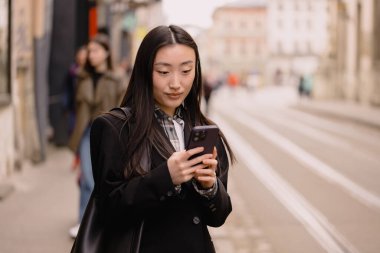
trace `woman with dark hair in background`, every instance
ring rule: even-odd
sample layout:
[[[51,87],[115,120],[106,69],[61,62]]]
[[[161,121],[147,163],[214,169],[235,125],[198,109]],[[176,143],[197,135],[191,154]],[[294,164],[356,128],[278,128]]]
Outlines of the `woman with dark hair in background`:
[[[91,127],[91,154],[95,183],[95,187],[73,248],[71,252],[94,252],[189,253],[210,253],[215,251],[207,226],[219,227],[223,224],[233,208],[227,190],[227,184],[229,164],[235,159],[223,134],[220,132],[213,154],[205,154],[192,159],[192,156],[203,151],[202,147],[185,150],[185,144],[189,137],[189,133],[194,126],[215,124],[202,114],[200,107],[202,87],[202,76],[197,45],[189,34],[179,26],[158,26],[147,34],[140,45],[126,94],[120,107],[96,118]]]
[[[76,120],[69,142],[69,147],[75,154],[79,156],[80,164],[80,181],[79,179],[80,189],[79,222],[81,222],[84,212],[94,186],[92,171],[90,151],[90,127],[93,119],[97,116],[119,105],[125,90],[119,78],[113,73],[112,59],[107,35],[99,34],[89,41],[87,48],[87,58],[83,69],[77,75],[77,80],[75,94],[75,110]],[[69,230],[70,236],[75,237],[79,228],[79,224]]]

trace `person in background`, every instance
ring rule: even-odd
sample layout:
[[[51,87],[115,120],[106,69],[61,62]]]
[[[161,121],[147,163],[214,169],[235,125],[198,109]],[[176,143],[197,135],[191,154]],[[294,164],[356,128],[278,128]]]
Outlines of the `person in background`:
[[[313,82],[312,77],[310,74],[305,74],[307,75],[301,75],[299,79],[298,90],[299,96],[302,100],[302,97],[311,98],[313,86]]]
[[[88,55],[83,69],[77,75],[77,79],[75,95],[75,108],[76,120],[68,145],[70,149],[75,155],[79,156],[80,166],[80,176],[79,180],[80,188],[80,199],[78,224],[70,229],[69,233],[71,237],[75,238],[86,207],[94,186],[90,153],[90,135],[91,123],[95,117],[119,105],[125,90],[123,83],[113,72],[112,59],[107,35],[99,34],[90,40],[87,46],[87,51]]]
[[[208,116],[210,111],[210,100],[213,90],[213,89],[215,85],[213,82],[215,80],[213,80],[208,76],[207,75],[203,77],[203,95],[205,102],[205,112],[206,116]]]
[[[202,88],[202,74],[198,48],[192,37],[184,30],[177,25],[155,27],[144,38],[137,53],[128,88],[120,107],[101,115],[94,120],[91,129],[91,155],[95,181],[95,187],[78,234],[72,248],[72,253],[84,252],[89,253],[99,252],[182,253],[213,253],[215,250],[207,226],[217,227],[222,226],[232,210],[232,206],[227,187],[229,165],[234,161],[234,156],[224,135],[220,132],[212,154],[206,154],[189,159],[194,155],[203,151],[202,147],[186,150],[185,145],[193,126],[215,124],[203,115],[200,108]]]
[[[64,101],[65,113],[67,118],[68,128],[68,134],[71,135],[75,124],[75,92],[78,74],[83,70],[87,57],[87,50],[86,45],[82,45],[76,52],[75,57],[75,61],[70,67],[68,72],[67,77]]]

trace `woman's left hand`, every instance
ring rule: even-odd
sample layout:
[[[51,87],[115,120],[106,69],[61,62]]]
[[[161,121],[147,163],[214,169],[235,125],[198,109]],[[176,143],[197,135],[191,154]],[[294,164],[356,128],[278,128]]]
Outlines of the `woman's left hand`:
[[[203,164],[208,165],[208,167],[196,170],[195,173],[194,177],[201,186],[203,189],[207,189],[212,188],[216,181],[216,175],[217,163],[218,163],[216,159],[217,155],[217,151],[215,147],[214,146],[213,154],[212,158],[203,160]]]

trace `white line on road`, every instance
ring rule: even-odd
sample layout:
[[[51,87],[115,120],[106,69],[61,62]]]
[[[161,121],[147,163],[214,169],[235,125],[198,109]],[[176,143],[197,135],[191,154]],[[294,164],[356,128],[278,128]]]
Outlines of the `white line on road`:
[[[380,167],[380,162],[378,158],[370,155],[357,148],[354,144],[347,141],[339,139],[333,135],[328,132],[324,132],[308,125],[299,123],[293,119],[289,119],[289,117],[284,116],[284,109],[282,112],[278,112],[278,108],[276,111],[272,109],[271,113],[260,114],[260,116],[270,121],[283,127],[291,129],[303,134],[309,138],[311,138],[319,142],[323,142],[334,147],[352,152],[357,156],[362,159],[364,159],[372,163],[376,166]],[[238,106],[243,109],[243,108],[247,108],[239,104]]]
[[[376,148],[380,147],[379,143],[376,138],[374,138],[370,134],[361,132],[356,130],[355,128],[348,124],[341,124],[335,123],[325,119],[301,111],[282,109],[282,113],[284,113],[297,118],[302,118],[311,125],[340,135],[344,135],[351,139],[353,139],[362,143],[365,143]]]
[[[227,108],[224,108],[224,112],[228,113],[233,118],[240,123],[257,132],[262,136],[286,152],[305,165],[314,172],[329,181],[335,183],[340,186],[360,202],[370,207],[380,208],[380,198],[358,185],[323,162],[309,153],[299,147],[298,146],[261,123],[251,117],[247,114],[237,110],[233,111]]]
[[[230,126],[219,117],[215,117],[215,121],[220,125],[222,130],[231,144],[238,152],[239,159],[245,163],[249,169],[296,218],[304,225],[307,230],[320,244],[327,252],[336,253],[357,253],[358,251],[328,222],[327,218],[314,208],[295,190],[275,172],[276,171],[259,156],[247,142],[242,139]]]

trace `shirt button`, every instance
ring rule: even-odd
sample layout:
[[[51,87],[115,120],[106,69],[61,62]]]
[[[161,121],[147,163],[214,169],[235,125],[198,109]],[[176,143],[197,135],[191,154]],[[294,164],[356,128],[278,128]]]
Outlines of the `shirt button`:
[[[196,215],[193,219],[193,223],[197,225],[198,224],[200,223],[200,218],[197,216]]]

